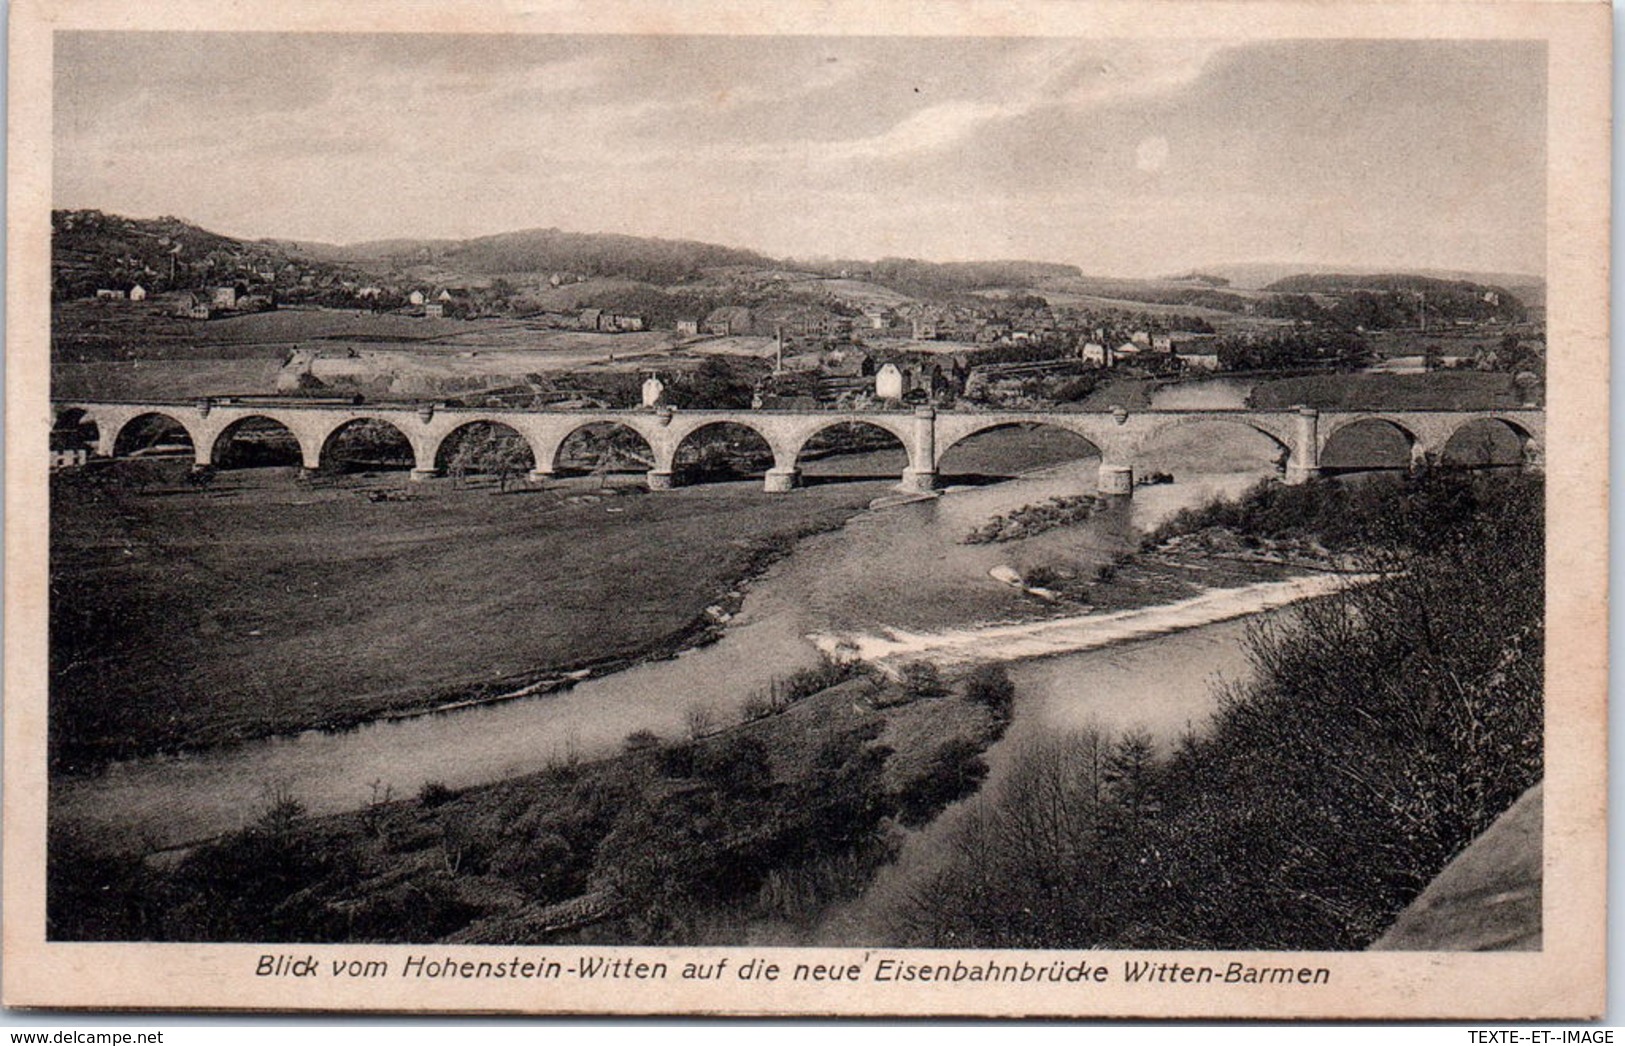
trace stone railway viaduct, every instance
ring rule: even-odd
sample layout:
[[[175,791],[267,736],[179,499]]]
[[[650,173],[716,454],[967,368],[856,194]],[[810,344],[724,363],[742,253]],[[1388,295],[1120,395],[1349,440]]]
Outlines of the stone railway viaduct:
[[[398,430],[413,449],[415,480],[435,476],[441,444],[457,429],[478,421],[510,426],[528,442],[536,464],[530,478],[540,480],[552,475],[564,440],[587,425],[608,423],[627,427],[647,441],[654,463],[646,478],[652,490],[672,487],[677,454],[685,439],[707,426],[731,422],[761,435],[774,456],[764,484],[768,492],[788,491],[797,485],[801,452],[815,435],[843,422],[873,426],[896,437],[909,457],[900,485],[919,492],[935,488],[941,458],[951,446],[977,433],[1009,425],[1042,424],[1072,432],[1091,443],[1101,455],[1099,490],[1123,495],[1132,491],[1134,464],[1144,448],[1176,427],[1215,422],[1242,426],[1263,434],[1279,446],[1287,483],[1300,483],[1320,472],[1321,457],[1331,440],[1348,426],[1373,422],[1392,427],[1408,441],[1413,461],[1440,456],[1451,437],[1470,423],[1488,421],[1503,425],[1517,438],[1526,467],[1539,468],[1543,460],[1544,414],[1540,409],[1341,411],[1294,408],[1266,410],[958,411],[936,409],[840,411],[696,410],[513,410],[437,406],[276,402],[221,397],[186,402],[158,401],[130,402],[76,401],[54,404],[59,416],[72,410],[97,427],[96,452],[112,457],[127,426],[151,414],[171,419],[189,434],[199,467],[214,464],[242,422],[264,418],[284,426],[298,441],[305,468],[320,468],[338,430],[359,420],[384,421]]]

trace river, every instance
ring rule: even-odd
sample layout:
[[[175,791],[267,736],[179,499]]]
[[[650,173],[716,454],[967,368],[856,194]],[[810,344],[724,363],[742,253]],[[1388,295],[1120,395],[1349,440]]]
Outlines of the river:
[[[109,845],[169,848],[241,826],[274,787],[290,791],[314,814],[356,808],[375,796],[411,797],[428,780],[460,788],[536,771],[556,762],[609,755],[635,730],[680,737],[691,709],[703,705],[717,724],[734,720],[742,703],[780,677],[818,661],[813,634],[882,635],[1016,621],[1033,616],[1033,601],[988,577],[988,569],[1063,546],[1073,555],[1108,557],[1131,544],[1135,531],[1215,494],[1236,492],[1257,478],[1257,471],[1188,473],[1169,485],[1141,488],[1132,502],[1081,524],[1010,545],[963,545],[959,539],[992,516],[1058,495],[1091,490],[1098,461],[1084,458],[1001,483],[953,490],[943,496],[861,513],[840,530],[809,538],[750,586],[740,611],[720,642],[579,684],[568,691],[414,718],[380,722],[343,732],[309,732],[182,755],[146,757],[114,763],[97,774],[53,780],[50,797],[53,827],[74,827]],[[1209,700],[1206,678],[1218,667],[1239,662],[1238,622],[1207,626],[1187,615],[1188,631],[1127,645],[1021,664],[1022,721],[1041,713],[1060,725],[1078,716],[1077,681],[1113,672],[1107,705],[1084,703],[1094,711],[1176,723],[1205,717]]]

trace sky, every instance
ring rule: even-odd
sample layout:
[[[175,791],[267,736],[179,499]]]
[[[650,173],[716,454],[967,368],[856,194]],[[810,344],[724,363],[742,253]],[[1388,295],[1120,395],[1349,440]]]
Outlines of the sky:
[[[1072,263],[1093,275],[1168,275],[1212,264],[1254,262],[1541,273],[1545,270],[1545,45],[1514,41],[1204,41],[1029,38],[627,36],[60,32],[56,39],[53,205],[148,217],[174,214],[226,235],[348,242],[400,237],[456,238],[540,227],[705,240],[786,257],[973,259],[1017,258]]]

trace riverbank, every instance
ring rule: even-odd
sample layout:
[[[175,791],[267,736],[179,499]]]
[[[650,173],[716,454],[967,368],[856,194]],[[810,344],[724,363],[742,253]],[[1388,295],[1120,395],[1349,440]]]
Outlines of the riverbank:
[[[989,678],[950,687],[903,686],[852,668],[793,676],[753,705],[748,720],[725,728],[692,717],[694,737],[662,738],[641,730],[626,737],[621,755],[595,761],[559,760],[542,772],[461,791],[430,782],[411,798],[379,793],[361,811],[318,818],[307,817],[295,791],[273,794],[257,809],[241,811],[246,827],[158,867],[137,857],[109,857],[60,838],[51,850],[51,938],[90,939],[536,943],[696,944],[786,941],[806,933],[828,906],[856,895],[894,851],[896,825],[928,822],[944,805],[973,791],[986,771],[979,754],[1003,732],[1010,695]]]

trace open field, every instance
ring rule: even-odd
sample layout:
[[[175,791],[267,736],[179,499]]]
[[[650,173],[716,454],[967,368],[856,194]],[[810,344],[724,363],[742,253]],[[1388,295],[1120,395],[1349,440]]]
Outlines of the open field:
[[[329,489],[307,489],[282,468],[229,471],[206,493],[182,486],[178,481],[142,491],[119,481],[117,464],[104,483],[85,473],[55,477],[52,508],[52,751],[62,762],[352,723],[386,712],[425,708],[455,697],[503,692],[554,671],[639,656],[678,645],[704,627],[705,609],[799,535],[835,526],[891,485],[886,482],[828,484],[785,498],[764,497],[757,483],[706,485],[655,496],[597,491],[591,479],[540,492],[493,493],[489,488],[454,489],[449,482],[411,487],[409,501],[370,501],[368,492],[405,486],[399,474],[339,480]]]
[[[204,395],[275,394],[280,358],[194,359],[147,359],[126,361],[56,362],[52,364],[51,395],[55,399],[156,400],[185,399]]]

